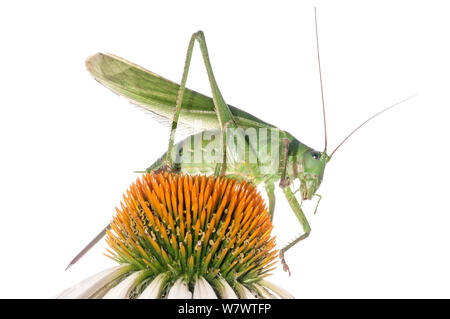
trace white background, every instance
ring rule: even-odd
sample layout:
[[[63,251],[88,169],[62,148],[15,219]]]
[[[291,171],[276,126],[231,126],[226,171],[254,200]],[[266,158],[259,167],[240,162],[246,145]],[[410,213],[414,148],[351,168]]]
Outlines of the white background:
[[[168,129],[95,82],[84,68],[85,58],[99,51],[114,53],[177,82],[181,77],[189,35],[200,29],[205,32],[215,75],[226,101],[290,132],[304,143],[320,150],[324,149],[320,94],[315,46],[313,6],[317,6],[330,150],[354,127],[376,111],[414,94],[418,96],[373,121],[345,144],[329,164],[319,193],[324,196],[316,216],[312,215],[313,203],[304,203],[312,228],[311,236],[285,255],[293,274],[290,278],[280,268],[270,279],[300,298],[345,298],[450,297],[450,231],[448,138],[449,134],[450,6],[447,1],[318,1],[312,2],[216,1],[122,1],[68,2],[54,1],[17,1],[0,4],[0,227],[0,298],[47,298],[88,276],[114,264],[102,255],[105,245],[99,245],[67,273],[64,268],[74,255],[107,224],[128,185],[138,177],[132,171],[147,168],[167,147]],[[301,228],[278,189],[274,232],[280,246],[296,236]],[[209,95],[209,87],[200,56],[196,49],[188,83],[189,87]]]

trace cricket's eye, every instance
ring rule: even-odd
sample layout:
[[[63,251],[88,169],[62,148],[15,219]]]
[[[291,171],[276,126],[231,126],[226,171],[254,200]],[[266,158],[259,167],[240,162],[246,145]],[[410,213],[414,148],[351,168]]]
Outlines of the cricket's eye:
[[[313,159],[318,160],[320,157],[320,153],[318,152],[312,152],[312,155]]]

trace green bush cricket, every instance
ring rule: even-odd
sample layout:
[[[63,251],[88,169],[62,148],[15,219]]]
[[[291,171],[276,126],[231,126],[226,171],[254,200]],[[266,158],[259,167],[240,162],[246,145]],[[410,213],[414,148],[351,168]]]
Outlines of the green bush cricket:
[[[87,59],[86,64],[88,70],[96,80],[114,92],[127,98],[133,103],[156,115],[172,122],[168,151],[145,171],[166,169],[183,173],[224,175],[247,180],[257,185],[264,183],[269,201],[269,211],[273,217],[275,205],[275,185],[278,181],[291,208],[301,225],[303,232],[291,242],[279,251],[284,270],[289,271],[284,259],[284,253],[297,243],[310,235],[311,228],[295,195],[299,191],[301,195],[301,200],[311,200],[315,195],[319,197],[316,208],[321,198],[316,192],[322,181],[325,167],[339,147],[364,124],[385,111],[405,101],[411,97],[394,104],[375,114],[357,127],[328,155],[325,112],[316,19],[316,39],[325,135],[325,149],[320,152],[302,143],[289,133],[263,121],[244,111],[226,104],[221,94],[213,73],[203,32],[199,31],[193,34],[189,43],[182,80],[180,85],[165,79],[137,65],[111,54],[97,54]],[[211,88],[212,98],[193,91],[185,87],[195,41],[199,43]],[[199,129],[200,133],[193,135],[178,143],[174,143],[175,132],[179,123]],[[104,236],[109,224],[74,258],[66,269],[75,263],[97,242]],[[300,185],[298,190],[293,191],[291,187],[295,180],[299,181]],[[235,143],[236,139],[242,143]]]

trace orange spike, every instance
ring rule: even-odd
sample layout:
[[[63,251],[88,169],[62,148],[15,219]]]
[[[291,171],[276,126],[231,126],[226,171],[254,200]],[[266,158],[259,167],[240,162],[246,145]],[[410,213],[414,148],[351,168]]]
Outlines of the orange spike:
[[[199,221],[200,223],[200,227],[202,227],[203,228],[205,224],[206,216],[206,208],[207,207],[203,208],[202,212],[201,212]]]
[[[184,218],[182,213],[180,216],[179,226],[180,232],[180,239],[181,241],[183,237],[184,239],[185,233],[185,223]]]
[[[163,186],[165,198],[166,205],[167,207],[167,211],[170,213],[174,212],[173,211],[172,207],[171,198],[170,187],[167,181],[168,180],[164,180],[162,184]]]
[[[205,234],[205,238],[203,240],[203,249],[205,249],[209,241],[210,236],[212,231],[213,231],[215,223],[215,217],[213,216],[209,224],[209,228],[208,226]]]
[[[192,223],[195,224],[197,220],[198,216],[198,208],[199,210],[198,203],[198,196],[196,193],[192,195],[193,204],[192,205]]]
[[[221,218],[221,216],[225,208],[228,203],[228,199],[227,193],[222,200],[222,202],[218,209],[216,213],[216,222],[215,226],[217,227],[217,225],[219,222]]]

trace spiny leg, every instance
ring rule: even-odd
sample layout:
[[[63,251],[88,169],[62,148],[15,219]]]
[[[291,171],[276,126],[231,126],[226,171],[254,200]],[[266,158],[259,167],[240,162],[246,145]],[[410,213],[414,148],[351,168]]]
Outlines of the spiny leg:
[[[289,139],[285,137],[282,138],[283,144],[283,154],[281,166],[281,179],[279,185],[282,188],[289,186],[290,182],[288,178],[286,177],[287,163],[289,148]]]
[[[204,35],[202,31],[198,31],[192,35],[188,48],[182,79],[178,93],[176,105],[169,141],[169,146],[166,161],[166,167],[173,167],[172,155],[174,142],[174,137],[178,122],[189,69],[190,64],[195,41],[196,39],[198,41],[208,76],[213,97],[213,101],[221,129],[222,140],[226,140],[226,136],[225,131],[226,127],[233,128],[238,128],[232,114],[224,100],[219,89],[212,70]],[[218,175],[226,169],[226,163],[217,163],[216,170],[216,176]],[[222,154],[225,158],[226,143],[222,143]]]
[[[276,199],[275,194],[275,188],[274,183],[270,182],[265,182],[265,187],[267,194],[269,202],[269,211],[271,218],[272,221],[275,207],[275,203]]]
[[[283,189],[284,194],[294,213],[302,226],[304,233],[291,242],[280,250],[280,257],[282,265],[284,270],[290,273],[289,268],[286,263],[284,259],[284,253],[289,249],[302,240],[308,237],[311,231],[311,228],[302,210],[300,205],[295,197],[295,196],[290,187],[288,186]]]

